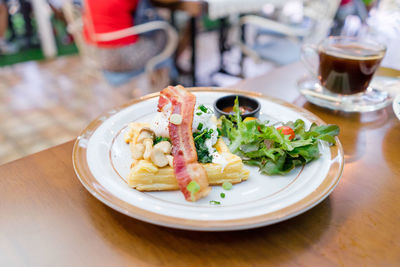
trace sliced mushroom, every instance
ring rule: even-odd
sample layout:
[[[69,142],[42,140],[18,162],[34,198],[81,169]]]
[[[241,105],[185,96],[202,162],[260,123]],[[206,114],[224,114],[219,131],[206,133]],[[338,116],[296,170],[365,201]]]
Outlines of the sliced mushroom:
[[[168,161],[168,165],[173,168],[173,156],[171,155],[166,155],[166,157]]]
[[[143,139],[143,144],[145,147],[145,149],[143,154],[143,158],[147,160],[150,159],[152,149],[153,141],[152,139],[145,139],[144,141]]]
[[[153,163],[154,164],[159,167],[163,167],[169,164],[168,160],[166,156],[163,152],[162,150],[153,148],[151,152],[151,159]]]
[[[170,142],[166,141],[162,141],[160,142],[153,146],[155,147],[152,149],[159,149],[165,154],[170,154],[171,152],[172,146]]]
[[[149,139],[153,140],[154,136],[154,132],[151,129],[147,127],[144,127],[140,130],[139,135],[137,139],[137,143],[142,143],[145,139]]]
[[[132,157],[134,159],[141,159],[143,156],[145,150],[145,146],[143,144],[139,143],[137,144],[131,145]]]

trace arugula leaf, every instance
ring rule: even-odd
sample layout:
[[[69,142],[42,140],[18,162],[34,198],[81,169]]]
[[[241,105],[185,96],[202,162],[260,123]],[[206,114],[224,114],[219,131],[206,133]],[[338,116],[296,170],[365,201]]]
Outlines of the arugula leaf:
[[[236,130],[235,129],[233,125],[233,122],[225,117],[226,116],[222,116],[221,119],[221,126],[220,130],[222,135],[228,137],[230,139],[234,138],[233,137],[233,135],[231,133],[232,130]]]
[[[233,109],[234,115],[232,115],[230,116],[233,122],[237,123],[238,124],[242,121],[241,116],[241,112],[240,112],[238,96],[237,95],[234,101],[234,104]]]
[[[278,157],[277,160],[273,161],[271,160],[267,160],[264,165],[260,168],[261,173],[264,173],[270,175],[278,174],[282,174],[283,170],[283,167],[285,163],[286,157],[285,153],[284,155]]]
[[[318,144],[319,143],[315,142],[313,144],[301,147],[298,147],[291,151],[287,152],[290,156],[294,158],[298,158],[301,157],[306,163],[318,158],[319,158],[319,153]]]

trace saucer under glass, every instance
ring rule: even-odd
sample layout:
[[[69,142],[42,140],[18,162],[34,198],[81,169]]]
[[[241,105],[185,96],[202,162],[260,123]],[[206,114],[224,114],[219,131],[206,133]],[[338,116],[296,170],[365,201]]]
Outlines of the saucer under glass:
[[[350,112],[367,112],[381,109],[389,105],[392,101],[392,97],[390,93],[380,88],[374,86],[373,82],[365,92],[352,95],[342,95],[333,93],[324,88],[317,79],[308,76],[303,78],[298,81],[298,88],[301,94],[310,102],[316,105],[335,110]]]

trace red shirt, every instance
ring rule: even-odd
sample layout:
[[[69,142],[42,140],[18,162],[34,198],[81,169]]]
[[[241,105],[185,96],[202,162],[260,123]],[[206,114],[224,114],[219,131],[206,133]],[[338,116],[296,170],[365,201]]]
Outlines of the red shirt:
[[[340,4],[340,6],[343,6],[348,4],[352,2],[352,0],[342,0]]]
[[[92,37],[91,33],[97,34],[102,33],[107,33],[128,28],[134,26],[133,15],[139,0],[85,0],[83,19],[84,23],[83,33],[86,40],[90,43],[95,44],[100,47],[118,47],[137,42],[138,36],[134,35],[112,41],[102,42],[95,41]]]

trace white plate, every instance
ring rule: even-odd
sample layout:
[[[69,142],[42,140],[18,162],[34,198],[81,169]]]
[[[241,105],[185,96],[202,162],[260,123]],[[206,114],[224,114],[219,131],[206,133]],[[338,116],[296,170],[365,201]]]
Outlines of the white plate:
[[[152,94],[139,99],[117,110],[112,111],[92,122],[77,140],[74,147],[73,158],[75,171],[84,186],[97,198],[107,205],[123,213],[140,220],[164,226],[183,229],[215,231],[247,229],[267,225],[281,221],[297,215],[311,208],[327,197],[339,181],[343,168],[343,151],[338,138],[336,146],[329,147],[325,142],[320,144],[321,158],[301,168],[296,169],[286,176],[271,176],[261,175],[256,168],[246,166],[250,171],[249,180],[235,185],[231,191],[225,191],[219,186],[213,186],[211,193],[206,197],[194,203],[185,201],[183,195],[178,191],[144,193],[128,187],[122,178],[128,174],[131,161],[131,156],[128,146],[123,140],[123,134],[127,128],[127,124],[133,121],[148,122],[155,113],[159,94]],[[282,101],[253,93],[234,91],[230,89],[198,88],[194,90],[198,102],[210,107],[217,98],[228,94],[239,93],[257,98],[262,107],[260,118],[275,121],[285,121],[303,119],[309,126],[312,122],[323,123],[319,118],[307,111]],[[210,200],[220,201],[222,205],[210,205]],[[219,195],[222,191],[227,195],[223,200]]]

